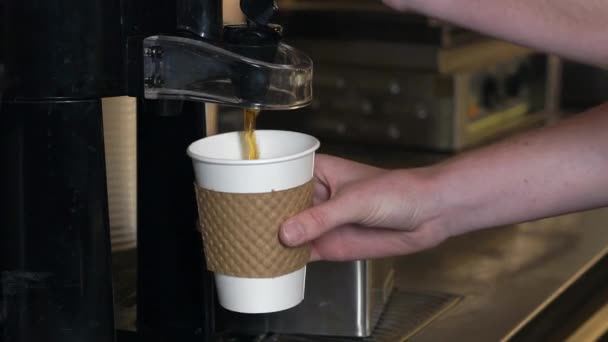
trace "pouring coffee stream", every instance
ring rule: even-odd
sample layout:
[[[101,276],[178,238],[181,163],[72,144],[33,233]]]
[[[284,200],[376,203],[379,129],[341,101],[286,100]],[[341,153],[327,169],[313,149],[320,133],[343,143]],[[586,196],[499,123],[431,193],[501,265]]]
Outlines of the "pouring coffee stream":
[[[258,115],[259,115],[260,111],[256,109],[246,108],[243,110],[244,116],[244,128],[243,137],[244,147],[245,159],[250,160],[254,160],[259,159],[260,152],[258,148],[255,133],[256,120]]]

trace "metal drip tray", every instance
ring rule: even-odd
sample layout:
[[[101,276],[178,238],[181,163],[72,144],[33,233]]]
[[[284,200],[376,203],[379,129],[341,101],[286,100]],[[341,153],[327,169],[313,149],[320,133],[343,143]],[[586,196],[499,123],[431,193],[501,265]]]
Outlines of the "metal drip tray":
[[[386,310],[381,317],[379,322],[371,337],[363,339],[363,341],[376,342],[383,342],[404,341],[411,337],[460,301],[461,297],[455,295],[439,293],[420,293],[401,291],[396,291],[387,305]]]
[[[219,341],[226,342],[246,341],[265,342],[344,342],[348,341],[367,342],[391,342],[406,341],[429,324],[435,319],[458,303],[463,297],[444,293],[424,293],[395,290],[392,295],[372,335],[366,338],[352,338],[317,336],[285,335],[270,334],[253,338],[229,337],[220,338]]]

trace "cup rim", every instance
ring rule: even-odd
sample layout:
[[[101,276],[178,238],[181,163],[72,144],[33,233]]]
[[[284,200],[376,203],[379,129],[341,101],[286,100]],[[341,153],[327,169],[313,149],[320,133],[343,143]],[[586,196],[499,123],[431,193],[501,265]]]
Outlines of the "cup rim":
[[[189,145],[187,152],[189,157],[196,161],[210,164],[231,165],[260,165],[277,163],[297,159],[315,152],[320,146],[320,141],[316,138],[314,136],[299,132],[280,130],[256,130],[256,132],[273,132],[288,133],[311,138],[314,142],[313,146],[301,152],[292,155],[281,157],[265,159],[250,160],[242,159],[232,159],[212,158],[203,156],[192,151],[193,146],[203,140],[207,139],[211,139],[231,134],[236,134],[241,133],[238,131],[228,132],[207,137],[198,140]]]

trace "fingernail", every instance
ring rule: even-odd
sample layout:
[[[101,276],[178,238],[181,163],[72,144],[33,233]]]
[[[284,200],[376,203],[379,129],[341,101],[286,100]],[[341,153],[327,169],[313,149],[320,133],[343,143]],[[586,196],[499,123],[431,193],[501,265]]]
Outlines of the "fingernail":
[[[299,222],[295,221],[288,221],[283,225],[282,230],[282,239],[284,243],[291,246],[299,244],[302,240],[304,236],[304,232],[303,227]]]

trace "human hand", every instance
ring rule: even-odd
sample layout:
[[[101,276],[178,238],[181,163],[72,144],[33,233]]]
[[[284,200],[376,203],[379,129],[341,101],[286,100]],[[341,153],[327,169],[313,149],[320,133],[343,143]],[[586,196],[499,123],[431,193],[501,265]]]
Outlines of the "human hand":
[[[447,238],[448,234],[439,224],[434,223],[433,208],[433,196],[428,179],[425,174],[419,170],[389,171],[326,155],[318,155],[315,164],[315,206],[291,218],[283,224],[280,234],[282,242],[289,246],[295,246],[311,241],[313,246],[312,260],[325,260],[344,261],[407,254],[435,246]]]

